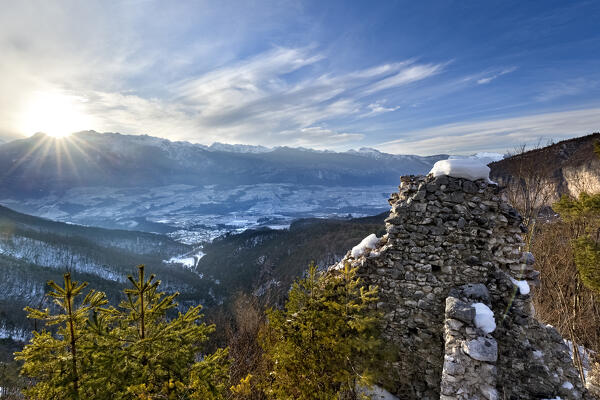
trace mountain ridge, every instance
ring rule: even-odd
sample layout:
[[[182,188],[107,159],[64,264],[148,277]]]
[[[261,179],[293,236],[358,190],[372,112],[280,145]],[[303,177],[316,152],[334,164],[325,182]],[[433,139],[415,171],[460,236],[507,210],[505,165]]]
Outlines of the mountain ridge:
[[[400,174],[426,173],[437,160],[447,158],[447,154],[427,157],[405,155],[365,156],[358,152],[335,153],[285,147],[276,147],[269,151],[223,151],[223,146],[210,147],[184,142],[175,142],[154,137],[83,131],[66,138],[57,139],[40,134],[0,145],[0,180],[0,188],[4,193],[37,196],[63,191],[76,187],[95,186],[120,187],[128,186],[153,187],[174,184],[204,185],[217,184],[235,185],[265,183],[289,183],[301,185],[316,184],[346,186],[367,186],[381,184],[395,184]]]
[[[378,154],[390,157],[432,157],[430,156],[421,156],[414,154],[402,154],[386,153],[371,147],[361,147],[357,149],[351,149],[344,151],[336,151],[328,149],[317,149],[306,147],[293,147],[284,145],[268,147],[268,146],[237,143],[232,143],[214,142],[209,145],[181,140],[173,140],[145,134],[125,134],[118,132],[98,132],[94,130],[85,130],[81,131],[75,132],[65,137],[74,136],[89,135],[110,136],[132,138],[137,138],[137,140],[157,144],[166,142],[196,147],[210,151],[217,151],[237,153],[257,153],[270,152],[277,149],[291,149],[318,153],[341,154],[347,154],[360,155],[369,157],[374,154]],[[7,143],[18,140],[26,140],[30,138],[52,137],[44,132],[37,132],[29,137],[11,137],[7,139],[0,138],[0,141]]]

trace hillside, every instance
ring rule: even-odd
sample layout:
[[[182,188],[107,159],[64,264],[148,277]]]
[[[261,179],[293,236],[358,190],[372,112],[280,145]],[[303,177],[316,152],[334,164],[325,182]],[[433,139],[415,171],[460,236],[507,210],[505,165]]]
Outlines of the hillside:
[[[149,255],[158,257],[179,252],[185,251],[187,247],[166,237],[150,233],[119,230],[112,230],[57,222],[17,212],[6,207],[0,206],[0,232],[9,232],[14,234],[17,230],[34,234],[50,236],[56,239],[75,237],[97,245],[117,248],[139,254]]]
[[[87,281],[94,287],[114,295],[126,285],[126,276],[134,271],[136,264],[146,264],[153,271],[160,275],[166,288],[181,291],[183,299],[198,301],[201,296],[197,289],[198,275],[179,264],[162,262],[173,257],[192,252],[192,247],[176,242],[165,236],[141,232],[110,230],[65,224],[18,213],[0,206],[0,279],[2,286],[0,293],[0,338],[8,336],[18,336],[29,326],[22,308],[28,305],[48,304],[43,296],[47,289],[46,282],[50,280],[60,281],[64,272],[71,271],[76,280]]]
[[[113,230],[61,223],[23,214],[0,206],[0,279],[3,283],[3,289],[0,293],[0,338],[10,336],[22,339],[31,327],[22,309],[28,305],[48,304],[44,296],[47,280],[60,280],[64,271],[71,271],[77,280],[89,282],[91,287],[108,292],[114,299],[126,283],[126,276],[131,273],[137,264],[144,264],[161,279],[166,290],[182,292],[180,299],[183,304],[201,303],[209,307],[227,302],[237,291],[253,292],[258,295],[271,291],[285,293],[293,279],[303,272],[311,260],[324,267],[341,258],[346,251],[368,234],[382,231],[384,216],[352,219],[306,219],[293,222],[289,230],[272,230],[267,228],[226,235],[204,246],[201,252],[193,247],[175,241],[164,235],[133,231]],[[197,263],[184,268],[182,263],[187,259]],[[176,263],[164,263],[173,257]]]
[[[506,184],[511,176],[518,176],[522,170],[527,174],[535,173],[548,177],[549,190],[554,194],[549,201],[556,201],[563,193],[576,197],[583,191],[600,192],[600,159],[594,154],[594,143],[600,142],[600,133],[594,133],[589,135],[563,141],[541,148],[529,151],[489,164],[491,170],[490,177],[502,184]]]
[[[210,276],[212,280],[220,282],[213,289],[217,295],[226,297],[239,291],[250,291],[257,295],[262,295],[270,291],[276,294],[285,294],[293,280],[305,272],[309,263],[313,261],[321,267],[326,267],[340,260],[348,250],[360,242],[363,238],[372,233],[383,234],[385,213],[377,216],[344,220],[326,219],[307,219],[293,222],[289,230],[249,230],[240,234],[223,236],[204,246],[203,250],[206,254],[199,262],[197,268],[198,272]]]

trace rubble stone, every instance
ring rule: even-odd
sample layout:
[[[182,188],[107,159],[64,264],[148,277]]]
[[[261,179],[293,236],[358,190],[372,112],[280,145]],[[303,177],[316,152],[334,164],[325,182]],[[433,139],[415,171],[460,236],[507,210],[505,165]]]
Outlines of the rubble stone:
[[[356,268],[366,283],[379,286],[380,308],[384,315],[384,339],[397,354],[389,369],[393,373],[385,382],[386,389],[401,399],[531,399],[536,398],[593,399],[581,384],[564,341],[555,329],[538,322],[532,314],[531,295],[520,295],[510,279],[525,280],[531,285],[536,285],[539,274],[533,269],[534,257],[529,253],[524,253],[522,218],[503,198],[497,186],[480,180],[473,181],[445,176],[403,176],[399,189],[389,200],[392,210],[386,221],[386,234],[372,252],[353,259],[349,252],[344,259]],[[497,328],[487,335],[474,325],[471,303],[483,302],[493,311]],[[567,381],[573,384],[573,390],[566,390],[561,385]]]

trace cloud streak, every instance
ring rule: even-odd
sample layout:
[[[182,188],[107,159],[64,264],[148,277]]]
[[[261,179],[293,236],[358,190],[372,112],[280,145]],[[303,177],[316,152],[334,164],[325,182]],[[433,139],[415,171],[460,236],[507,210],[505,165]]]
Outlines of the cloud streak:
[[[411,65],[397,72],[393,75],[382,80],[374,84],[364,92],[368,94],[405,85],[423,80],[441,72],[443,68],[443,64],[425,64],[421,65]]]
[[[484,85],[482,84],[487,84],[496,79],[506,74],[513,72],[517,69],[516,67],[512,67],[503,70],[494,74],[481,78],[477,80],[477,84]]]
[[[589,133],[600,131],[600,108],[585,109],[528,115],[526,116],[433,126],[425,129],[401,133],[402,139],[381,143],[375,147],[383,151],[407,154],[417,152],[423,154],[448,153],[452,154],[485,151],[505,152],[520,144],[527,144],[536,143],[540,139],[564,139]]]
[[[567,96],[574,96],[592,89],[599,86],[599,81],[592,81],[581,78],[576,78],[565,81],[555,82],[545,86],[541,92],[534,99],[541,102],[547,102]]]

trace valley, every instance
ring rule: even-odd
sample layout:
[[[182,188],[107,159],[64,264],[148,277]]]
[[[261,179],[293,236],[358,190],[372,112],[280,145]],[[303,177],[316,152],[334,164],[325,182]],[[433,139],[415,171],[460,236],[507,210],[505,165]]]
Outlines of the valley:
[[[0,204],[22,212],[53,220],[82,225],[163,233],[176,240],[188,244],[196,244],[209,241],[228,232],[241,232],[247,229],[261,228],[284,229],[294,220],[307,217],[332,218],[358,217],[377,214],[387,210],[386,202],[395,185],[385,185],[353,187],[264,183],[264,184],[234,186],[216,185],[199,186],[177,185],[148,188],[137,187],[127,188],[85,187],[69,189],[63,193],[34,198],[17,199],[11,198],[0,199]]]
[[[448,158],[442,155],[424,157],[412,155],[393,155],[366,148],[344,152],[319,151],[301,148],[214,144],[207,146],[152,137],[84,131],[59,140],[42,134],[0,145],[0,200],[0,204],[20,212],[53,220],[80,225],[160,233],[186,244],[204,243],[229,232],[240,232],[250,228],[284,229],[298,218],[325,218],[356,217],[379,214],[387,209],[386,199],[396,188],[400,174],[425,174],[437,160]]]

